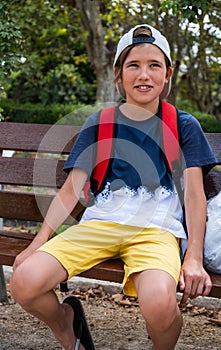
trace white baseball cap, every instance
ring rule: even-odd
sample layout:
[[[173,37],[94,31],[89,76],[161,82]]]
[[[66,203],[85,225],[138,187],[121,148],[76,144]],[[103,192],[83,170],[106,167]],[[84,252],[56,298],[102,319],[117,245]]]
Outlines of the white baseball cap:
[[[134,27],[128,32],[121,37],[118,44],[113,66],[115,67],[119,57],[124,50],[129,46],[144,43],[149,43],[157,46],[165,55],[168,59],[171,66],[172,66],[172,62],[170,54],[170,48],[167,40],[158,30],[151,26],[146,24],[142,24]],[[160,95],[160,98],[163,99],[169,95],[171,87],[171,77],[168,82],[164,84],[164,87]],[[142,36],[134,37],[134,31],[139,28],[145,28],[151,30],[151,36],[146,36],[148,35]],[[117,88],[120,95],[124,98],[126,98],[126,93],[122,83],[117,83]]]

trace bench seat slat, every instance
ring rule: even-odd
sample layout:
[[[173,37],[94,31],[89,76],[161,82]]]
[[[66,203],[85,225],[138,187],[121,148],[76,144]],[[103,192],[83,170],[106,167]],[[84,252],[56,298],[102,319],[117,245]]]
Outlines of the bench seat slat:
[[[88,278],[92,278],[100,280],[107,280],[113,282],[122,283],[124,277],[124,273],[123,262],[119,259],[111,259],[113,260],[108,260],[98,264],[89,270],[82,273],[80,276]]]

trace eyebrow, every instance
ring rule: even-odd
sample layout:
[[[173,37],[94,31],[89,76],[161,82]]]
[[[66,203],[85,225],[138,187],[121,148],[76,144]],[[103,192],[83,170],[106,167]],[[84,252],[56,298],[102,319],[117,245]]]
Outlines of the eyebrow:
[[[149,59],[148,62],[155,63],[163,64],[162,63],[162,61],[161,60],[153,59]],[[131,60],[129,61],[125,61],[125,64],[137,63],[141,60]]]

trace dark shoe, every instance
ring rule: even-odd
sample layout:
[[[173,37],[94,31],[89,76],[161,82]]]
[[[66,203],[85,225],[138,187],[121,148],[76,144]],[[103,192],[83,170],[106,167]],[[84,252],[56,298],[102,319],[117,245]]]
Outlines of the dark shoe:
[[[84,311],[82,305],[80,301],[77,297],[73,296],[69,296],[62,302],[68,304],[73,308],[74,312],[74,319],[73,326],[74,332],[77,338],[77,340],[76,344],[80,344],[80,343],[84,346],[86,350],[95,350],[94,344],[92,338],[86,319]],[[75,348],[78,349],[78,347]]]

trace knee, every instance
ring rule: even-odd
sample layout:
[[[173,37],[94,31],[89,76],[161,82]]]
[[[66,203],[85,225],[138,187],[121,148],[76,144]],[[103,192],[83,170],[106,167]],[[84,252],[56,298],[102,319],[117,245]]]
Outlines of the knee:
[[[35,296],[36,290],[35,288],[36,286],[33,279],[33,271],[30,271],[30,267],[24,262],[20,265],[13,271],[10,282],[10,292],[12,296],[20,305],[24,305],[27,303],[31,302],[31,301]]]
[[[162,293],[159,290],[158,293],[150,298],[146,298],[140,301],[140,306],[141,312],[147,324],[153,329],[158,329],[158,331],[164,332],[168,330],[173,324],[176,320],[179,317],[180,313],[175,296],[169,293]]]

